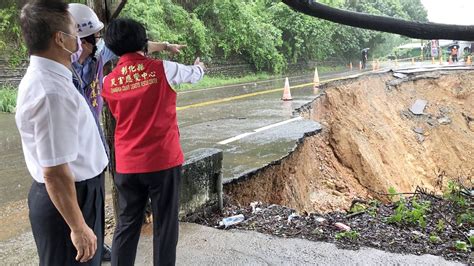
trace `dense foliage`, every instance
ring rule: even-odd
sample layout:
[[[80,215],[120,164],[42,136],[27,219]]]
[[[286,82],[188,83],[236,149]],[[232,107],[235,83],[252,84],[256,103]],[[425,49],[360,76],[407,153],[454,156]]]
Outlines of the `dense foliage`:
[[[22,41],[20,28],[18,20],[19,14],[19,10],[14,2],[9,6],[7,6],[0,8],[0,56],[4,57],[8,57],[10,65],[15,66],[19,64],[21,60],[25,58],[27,54],[26,48]]]
[[[338,60],[346,62],[360,57],[360,49],[370,47],[373,55],[378,56],[388,55],[392,48],[406,41],[403,37],[382,33],[343,26],[317,19],[294,12],[278,0],[129,0],[120,16],[134,18],[146,24],[151,39],[187,44],[188,47],[178,60],[189,63],[194,57],[201,56],[207,63],[217,59],[237,58],[252,63],[256,69],[275,72],[284,71],[288,63],[309,60]],[[418,21],[427,21],[427,14],[420,0],[320,0],[320,2],[345,9]],[[10,55],[10,59],[15,59],[10,51],[16,51],[24,55],[25,51],[20,39],[18,23],[18,9],[14,6],[15,1],[10,0],[0,5],[0,47],[3,55]]]

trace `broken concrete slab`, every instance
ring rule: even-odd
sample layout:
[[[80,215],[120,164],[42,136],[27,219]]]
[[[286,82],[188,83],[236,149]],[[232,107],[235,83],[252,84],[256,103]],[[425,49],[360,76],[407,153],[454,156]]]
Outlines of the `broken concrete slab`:
[[[420,144],[424,142],[425,138],[423,135],[418,134],[416,135],[418,143],[420,143]]]
[[[403,69],[401,68],[396,70],[398,74],[399,73],[409,74],[418,73],[428,72],[439,71],[442,75],[446,72],[468,70],[473,70],[474,68],[471,66],[468,67],[464,66],[454,66],[450,65],[452,66],[439,67],[441,66],[425,66],[421,68],[407,68]]]
[[[407,78],[409,76],[407,75],[402,73],[394,72],[393,75],[395,77],[401,79]]]
[[[397,79],[391,80],[386,83],[387,87],[389,90],[393,87],[397,87],[403,83],[408,81],[410,79],[406,78],[399,78],[401,79]]]
[[[417,127],[413,128],[413,131],[416,133],[423,135],[424,133],[424,129],[420,127]]]
[[[415,81],[425,79],[439,79],[441,77],[441,73],[439,72],[429,72],[427,73],[416,73],[414,76],[410,77],[410,81]]]
[[[429,101],[418,99],[413,105],[413,106],[408,109],[414,114],[417,115],[422,115],[424,114],[424,110],[428,102]]]
[[[433,119],[434,118],[429,118],[427,121],[428,124],[433,127],[437,125],[438,125],[437,120]]]
[[[449,117],[445,116],[443,117],[442,117],[438,119],[438,123],[442,125],[447,125],[452,123],[452,121]]]

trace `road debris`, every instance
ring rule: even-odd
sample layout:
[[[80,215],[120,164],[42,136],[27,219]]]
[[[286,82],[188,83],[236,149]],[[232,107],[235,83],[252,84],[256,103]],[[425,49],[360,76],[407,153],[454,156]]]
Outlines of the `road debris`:
[[[422,100],[418,99],[409,109],[414,115],[422,115],[424,114],[424,110],[428,102],[426,100]]]

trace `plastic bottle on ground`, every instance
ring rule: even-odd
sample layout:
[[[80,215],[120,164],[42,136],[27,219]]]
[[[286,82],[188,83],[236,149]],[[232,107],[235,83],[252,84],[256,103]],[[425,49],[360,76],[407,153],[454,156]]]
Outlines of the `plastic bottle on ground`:
[[[243,214],[233,216],[224,218],[220,223],[221,227],[222,225],[226,228],[233,225],[237,224],[245,220],[245,218]]]

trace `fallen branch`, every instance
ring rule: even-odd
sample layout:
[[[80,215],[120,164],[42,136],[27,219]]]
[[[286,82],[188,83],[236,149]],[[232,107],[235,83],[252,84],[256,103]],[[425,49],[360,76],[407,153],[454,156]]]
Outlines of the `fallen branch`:
[[[364,211],[361,211],[347,215],[346,217],[347,219],[351,219],[352,218],[363,214],[367,212],[367,210],[362,210]]]
[[[466,233],[459,229],[457,225],[453,224],[449,219],[447,219],[441,211],[434,207],[432,209],[436,211],[442,218],[445,221],[454,229],[459,233],[463,235],[468,242],[469,244],[469,237]]]

